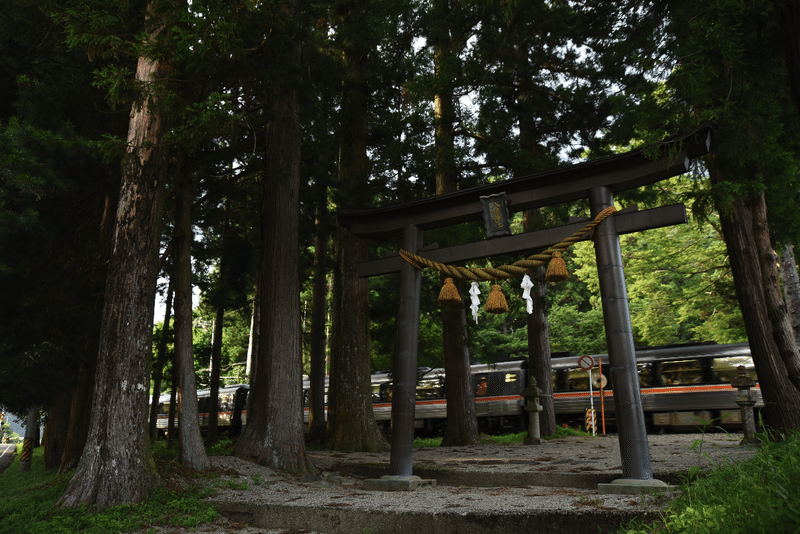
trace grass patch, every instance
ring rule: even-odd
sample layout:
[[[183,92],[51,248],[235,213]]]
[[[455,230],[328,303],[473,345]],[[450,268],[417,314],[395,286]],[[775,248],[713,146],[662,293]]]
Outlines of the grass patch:
[[[715,469],[702,478],[689,478],[682,486],[682,496],[675,500],[660,522],[650,525],[635,521],[618,532],[628,534],[650,533],[691,534],[722,533],[729,534],[795,532],[800,528],[800,434],[794,433],[779,441],[765,440],[757,455],[746,462],[717,465]]]
[[[544,436],[543,439],[549,440],[575,436],[580,437],[594,437],[591,433],[584,431],[579,428],[574,428],[566,426],[558,426],[556,432],[548,436]]]
[[[215,444],[210,447],[206,446],[207,455],[212,456],[232,456],[234,448],[234,442],[228,437],[223,437]]]
[[[413,448],[438,447],[441,445],[442,437],[432,437],[430,438],[415,438],[413,444]]]
[[[493,435],[481,434],[480,439],[483,444],[522,444],[528,432],[520,432],[501,435]],[[583,437],[594,437],[590,434],[581,430],[567,427],[558,427],[557,431],[553,434],[549,436],[545,436],[544,439],[555,439],[574,436]],[[442,437],[432,437],[430,438],[416,438],[413,444],[414,448],[437,447],[441,446]]]
[[[75,533],[98,534],[123,533],[155,526],[170,526],[193,528],[216,519],[218,514],[212,507],[200,501],[211,494],[211,490],[197,487],[173,491],[160,487],[154,490],[145,502],[135,506],[127,505],[96,511],[90,506],[77,509],[60,509],[55,506],[71,478],[72,473],[62,475],[44,470],[43,448],[38,448],[34,450],[31,470],[25,473],[19,473],[19,456],[0,477],[0,534],[71,534]],[[172,455],[173,459],[157,459],[160,471],[172,469],[176,451],[163,449],[161,456]]]

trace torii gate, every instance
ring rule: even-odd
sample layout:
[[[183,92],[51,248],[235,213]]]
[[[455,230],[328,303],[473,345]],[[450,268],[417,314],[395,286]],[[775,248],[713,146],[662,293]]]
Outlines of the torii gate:
[[[612,206],[614,193],[637,188],[688,172],[690,160],[710,151],[710,131],[705,130],[689,138],[671,141],[660,159],[649,159],[639,150],[528,176],[378,209],[341,210],[337,214],[338,222],[355,236],[364,239],[381,239],[403,235],[403,250],[443,263],[452,263],[551,246],[578,231],[586,222],[582,222],[440,249],[423,249],[423,231],[483,218],[484,210],[480,197],[505,193],[509,213],[588,198],[592,217]],[[618,235],[687,222],[685,207],[679,204],[642,211],[624,210],[606,219],[594,229],[594,240],[617,423],[623,478],[603,488],[608,493],[637,493],[645,487],[665,484],[654,480],[643,413],[626,285]],[[412,480],[414,422],[420,305],[421,272],[398,255],[358,264],[358,275],[363,278],[400,271],[400,299],[398,319],[398,342],[394,373],[390,478]]]

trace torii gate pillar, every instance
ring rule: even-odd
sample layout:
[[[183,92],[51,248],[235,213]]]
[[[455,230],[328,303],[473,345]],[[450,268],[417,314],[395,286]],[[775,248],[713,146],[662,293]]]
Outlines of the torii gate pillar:
[[[389,475],[397,477],[408,477],[412,476],[413,459],[414,423],[415,415],[421,283],[421,271],[407,262],[403,262],[400,271],[400,298],[397,322],[398,326],[398,345],[394,369],[394,382],[392,392],[392,431],[390,465]],[[422,243],[422,231],[410,224],[403,230],[403,249],[417,253]]]
[[[614,218],[610,216],[594,229],[594,241],[605,330],[610,366],[611,379],[614,386],[615,415],[617,426],[623,477],[608,484],[598,484],[598,490],[602,493],[631,493],[631,486],[658,487],[667,486],[664,482],[654,480],[643,412],[628,298],[619,238]],[[594,218],[603,210],[613,205],[613,192],[607,187],[600,186],[589,190],[590,212]]]

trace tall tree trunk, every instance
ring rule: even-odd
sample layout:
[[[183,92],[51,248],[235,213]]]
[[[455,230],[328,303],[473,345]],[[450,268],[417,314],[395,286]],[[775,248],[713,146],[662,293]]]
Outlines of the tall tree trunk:
[[[784,243],[783,252],[780,258],[781,274],[781,278],[784,292],[784,296],[788,310],[795,338],[800,337],[800,279],[794,255],[793,245],[789,243]]]
[[[369,314],[369,282],[358,277],[356,266],[367,259],[367,244],[342,227],[337,230],[336,258],[334,276],[332,335],[329,390],[328,435],[333,450],[364,451],[383,451],[389,449],[389,445],[380,433],[374,419],[371,392]],[[362,0],[339,2],[343,30],[345,75],[342,94],[342,137],[340,141],[338,207],[343,208],[365,207],[368,188],[367,125],[369,88],[367,83],[369,50],[363,39],[366,5]]]
[[[218,305],[216,309],[212,337],[211,350],[209,364],[209,399],[207,405],[208,416],[207,419],[207,425],[206,444],[211,445],[215,444],[219,441],[218,424],[219,402],[219,393],[221,370],[221,361],[222,339],[224,327],[224,314],[225,310],[222,305]]]
[[[478,445],[480,441],[474,401],[474,393],[471,382],[471,373],[467,340],[466,314],[464,302],[468,301],[464,294],[461,281],[454,281],[462,297],[462,303],[450,306],[442,306],[442,333],[444,353],[444,364],[446,380],[446,422],[441,446]]]
[[[256,274],[252,313],[247,358],[246,374],[248,378],[248,382],[252,385],[256,373],[258,348],[260,335],[260,320],[261,272],[262,268],[259,267]]]
[[[292,472],[305,472],[311,467],[306,455],[303,417],[299,261],[299,198],[301,130],[298,115],[298,96],[291,79],[283,79],[275,82],[266,102],[271,102],[272,119],[268,122],[265,134],[265,157],[264,194],[262,207],[261,304],[261,325],[255,387],[251,389],[252,409],[248,414],[248,424],[234,451],[235,456]],[[291,66],[299,66],[300,46],[292,42],[289,46]],[[295,1],[288,0],[283,3],[289,17],[294,15]]]
[[[553,434],[557,431],[553,395],[553,389],[549,331],[549,326],[546,307],[547,283],[545,278],[546,268],[542,266],[531,272],[531,280],[534,286],[531,291],[531,295],[533,302],[533,313],[527,315],[528,357],[530,375],[534,377],[541,392],[540,402],[543,408],[539,415],[540,431],[541,436],[548,436]],[[525,231],[532,231],[543,227],[540,209],[526,211],[523,213]]]
[[[59,467],[59,473],[66,473],[75,468],[78,464],[89,434],[91,421],[89,415],[92,410],[92,402],[96,370],[94,360],[84,365],[79,375],[76,387],[73,391],[72,398],[69,406],[70,414],[70,423]],[[96,350],[96,346],[91,348]]]
[[[168,286],[164,320],[162,324],[161,335],[153,373],[153,391],[151,400],[149,426],[149,436],[151,440],[155,440],[158,436],[157,431],[157,421],[159,402],[163,377],[164,368],[167,362],[167,353],[168,335],[170,328],[174,290],[172,279],[170,279]]]
[[[177,405],[179,417],[179,458],[184,467],[197,471],[211,468],[202,440],[198,417],[198,404],[193,352],[192,281],[191,248],[193,237],[191,214],[194,187],[192,179],[185,165],[181,165],[176,174],[175,197],[175,221],[173,241],[173,276],[175,288],[175,319],[174,324],[176,358],[178,373],[178,394]]]
[[[153,109],[156,92],[146,92],[148,98],[132,109],[128,137],[128,156],[125,160],[106,288],[89,437],[75,473],[59,502],[59,506],[70,507],[93,504],[99,508],[143,501],[158,481],[145,425],[137,424],[147,417],[147,398],[152,340],[153,309],[156,279],[156,267],[162,203],[161,186],[167,163],[161,139],[164,130],[162,119]],[[167,77],[166,62],[140,57],[135,77],[139,83],[147,84]],[[157,21],[153,35],[161,30]]]
[[[171,378],[171,382],[170,397],[168,413],[168,424],[166,434],[166,449],[173,448],[178,434],[176,425],[177,411],[177,396],[179,377],[179,365],[177,352],[173,356]]]
[[[217,289],[215,297],[216,303],[216,310],[210,360],[210,394],[208,406],[208,416],[207,445],[217,444],[219,438],[218,431],[219,394],[221,366],[222,339],[224,327],[224,316],[226,299],[226,278],[227,260],[226,248],[228,239],[230,212],[230,202],[226,198],[224,206],[224,211],[222,235],[222,251],[220,258],[218,272]]]
[[[761,267],[762,281],[765,293],[765,300],[772,328],[773,338],[777,347],[779,356],[785,367],[788,378],[796,388],[800,391],[800,357],[794,333],[786,304],[781,296],[780,279],[778,269],[778,257],[770,242],[765,194],[761,193],[755,200],[753,207],[753,232]]]
[[[466,299],[462,299],[461,304],[441,307],[442,321],[443,352],[447,391],[446,423],[441,446],[475,445],[480,443],[473,393],[470,381],[470,359],[467,344],[467,328],[465,306]],[[436,87],[434,104],[435,124],[435,149],[436,195],[454,192],[458,189],[458,172],[456,167],[454,126],[456,118],[452,72],[448,67],[453,61],[454,47],[446,21],[450,11],[447,0],[435,0],[432,10],[439,23],[435,29],[432,44],[434,48],[435,82]],[[462,284],[458,282],[457,286],[461,294]]]
[[[71,401],[74,391],[74,387],[63,391],[56,396],[48,412],[43,441],[44,443],[44,461],[46,470],[54,470],[59,468],[65,445],[70,423],[70,409]]]
[[[733,202],[730,213],[726,215],[726,210],[720,209],[721,215],[720,219],[731,264],[738,299],[765,406],[762,412],[766,424],[776,429],[786,429],[797,428],[800,424],[800,395],[789,380],[772,336],[772,325],[768,317],[758,251],[753,233],[754,226],[753,199],[740,199]],[[719,184],[726,180],[725,172],[708,165],[712,184]]]
[[[316,209],[316,232],[314,244],[314,269],[311,332],[309,394],[309,417],[308,426],[310,439],[319,442],[325,442],[326,426],[324,405],[325,387],[326,340],[327,279],[327,243],[329,236],[326,223],[327,215],[327,195],[322,194]],[[316,184],[323,193],[328,189],[321,185]]]
[[[329,390],[328,435],[333,450],[376,452],[389,450],[389,445],[379,431],[375,422],[372,404],[371,372],[369,346],[369,319],[368,280],[357,277],[356,266],[367,258],[367,242],[351,235],[347,229],[340,226],[338,230],[336,256],[337,260],[333,291],[333,340],[331,348],[331,368]]]
[[[530,375],[534,377],[541,392],[540,403],[543,408],[539,415],[540,436],[548,436],[553,434],[557,431],[553,395],[553,388],[549,332],[549,325],[547,317],[546,305],[547,283],[545,279],[546,268],[542,265],[532,273],[531,280],[534,285],[531,291],[533,303],[533,313],[527,316],[529,368]]]

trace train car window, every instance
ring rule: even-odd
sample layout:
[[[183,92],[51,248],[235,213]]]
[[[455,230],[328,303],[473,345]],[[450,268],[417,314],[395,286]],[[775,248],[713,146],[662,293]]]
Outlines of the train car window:
[[[475,396],[486,396],[488,391],[488,375],[476,375]]]
[[[226,394],[228,395],[221,396],[219,400],[219,411],[227,412],[232,411],[233,407],[233,394]]]
[[[745,366],[747,376],[757,382],[757,377],[753,363],[751,358],[742,356],[743,357],[715,358],[712,363],[713,373],[713,381],[716,383],[730,383],[738,374],[738,366]]]
[[[567,385],[566,372],[563,370],[557,370],[553,372],[553,391],[567,391]]]
[[[521,393],[523,386],[520,373],[515,372],[507,372],[504,376],[504,381],[503,394],[517,394]]]
[[[588,391],[589,387],[589,375],[588,371],[579,368],[566,370],[566,390],[571,391],[580,391],[584,390]]]
[[[378,402],[382,400],[381,389],[381,385],[379,384],[372,384],[372,401],[374,402]]]
[[[491,396],[497,396],[503,394],[505,382],[504,378],[505,378],[504,373],[493,373],[489,375],[489,380],[487,394]]]
[[[638,373],[640,384],[640,386],[645,387],[655,385],[654,378],[650,364],[644,363],[638,363],[637,366]]]
[[[700,360],[694,359],[692,360],[683,360],[662,362],[661,368],[662,384],[668,386],[673,386],[697,384],[702,382],[702,368]]]
[[[440,397],[439,390],[439,379],[430,379],[428,380],[421,380],[418,384],[416,390],[416,399],[422,400],[423,399],[432,399]]]

